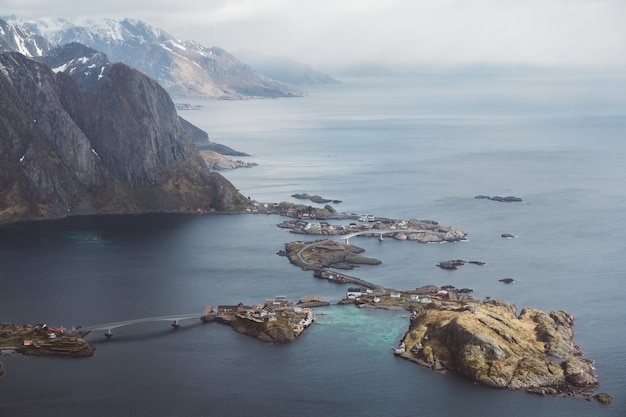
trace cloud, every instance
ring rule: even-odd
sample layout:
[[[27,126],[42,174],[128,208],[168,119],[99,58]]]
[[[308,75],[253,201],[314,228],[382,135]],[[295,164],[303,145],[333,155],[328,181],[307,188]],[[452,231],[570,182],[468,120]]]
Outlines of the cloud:
[[[242,49],[251,49],[274,55],[283,55],[314,64],[326,62],[371,61],[392,64],[451,65],[500,64],[553,66],[557,65],[626,66],[626,26],[622,23],[626,12],[626,3],[622,0],[366,0],[318,0],[314,2],[297,0],[187,0],[180,2],[153,0],[91,2],[26,0],[4,0],[3,12],[31,16],[137,18],[164,29],[174,36],[196,40],[207,46],[220,46],[232,52]]]
[[[580,65],[625,65],[626,26],[619,21],[626,13],[622,0],[590,1],[578,0],[524,1],[502,0],[432,0],[343,1],[323,0],[308,2],[281,0],[262,2],[262,8],[257,1],[232,1],[204,13],[196,11],[199,21],[188,29],[197,33],[210,28],[202,42],[214,40],[231,49],[247,48],[273,54],[285,54],[310,62],[329,60],[370,60],[394,63],[404,62],[445,65],[474,64]]]

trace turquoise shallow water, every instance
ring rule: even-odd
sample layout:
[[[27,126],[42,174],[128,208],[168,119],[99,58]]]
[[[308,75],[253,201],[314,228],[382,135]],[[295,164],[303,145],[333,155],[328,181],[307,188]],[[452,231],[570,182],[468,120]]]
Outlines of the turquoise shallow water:
[[[317,321],[295,344],[269,347],[217,325],[187,324],[177,331],[157,323],[119,329],[109,342],[95,332],[87,338],[98,346],[95,357],[83,360],[0,356],[7,373],[0,381],[0,414],[9,416],[62,415],[246,416],[250,415],[427,416],[622,416],[626,411],[623,315],[626,296],[624,285],[626,214],[626,158],[624,84],[618,80],[607,80],[453,76],[425,76],[412,79],[346,80],[342,85],[313,88],[309,97],[287,100],[203,102],[203,110],[182,115],[207,130],[213,140],[250,153],[259,167],[223,173],[245,194],[266,202],[289,200],[292,193],[304,192],[340,199],[337,210],[403,218],[433,219],[468,231],[468,242],[430,245],[384,240],[353,239],[370,256],[382,259],[383,265],[352,271],[365,279],[400,289],[431,284],[473,288],[476,298],[491,296],[525,307],[567,311],[575,315],[576,341],[594,362],[604,390],[616,396],[611,407],[573,398],[542,398],[523,393],[490,390],[451,374],[439,375],[393,356],[392,351],[409,321],[404,312],[371,311],[337,306],[322,309]],[[67,327],[170,314],[200,312],[208,305],[257,302],[279,294],[295,300],[304,295],[320,295],[331,300],[341,298],[346,287],[318,280],[275,254],[288,241],[301,239],[275,226],[282,219],[263,215],[151,215],[80,218],[0,227],[0,321],[59,324]],[[466,265],[456,271],[442,271],[434,265],[445,259],[482,260],[486,266]],[[522,196],[521,204],[505,204],[472,198],[477,194]],[[514,233],[518,239],[501,240],[500,233]],[[515,277],[515,284],[503,285],[498,279]]]

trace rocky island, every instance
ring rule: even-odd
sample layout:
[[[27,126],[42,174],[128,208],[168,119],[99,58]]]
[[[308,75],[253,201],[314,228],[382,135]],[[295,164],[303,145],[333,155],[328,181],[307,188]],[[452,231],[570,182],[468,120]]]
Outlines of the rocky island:
[[[392,349],[396,355],[441,373],[449,371],[458,373],[488,387],[501,389],[520,390],[543,395],[561,395],[582,396],[588,399],[594,398],[601,402],[610,402],[612,397],[605,393],[594,395],[593,391],[599,384],[591,360],[584,359],[582,351],[573,342],[573,315],[563,311],[546,312],[526,307],[517,315],[517,307],[502,301],[487,299],[481,302],[456,289],[444,290],[432,284],[414,290],[400,291],[390,289],[379,293],[364,290],[359,296],[356,288],[348,289],[350,295],[340,304],[354,304],[361,308],[398,309],[410,311],[410,324],[398,347]]]
[[[487,300],[483,302],[472,300],[457,302],[429,297],[429,303],[417,302],[413,305],[410,326],[395,354],[437,371],[454,371],[484,385],[495,388],[522,390],[540,394],[590,395],[598,383],[591,360],[583,359],[582,351],[573,342],[573,316],[563,311],[547,312],[525,307],[518,315],[516,306],[501,301]]]
[[[319,195],[310,195],[307,193],[295,193],[297,194],[292,194],[291,197],[299,199],[309,200],[316,203],[321,204],[329,203],[331,202],[335,204],[341,203],[341,200],[331,199],[325,198]]]
[[[79,331],[67,331],[61,328],[50,327],[44,324],[39,324],[34,326],[28,325],[19,326],[11,324],[0,324],[0,350],[13,351],[26,355],[35,356],[57,356],[80,357],[92,356],[96,348],[82,338],[86,334]]]
[[[475,265],[482,266],[486,264],[486,262],[480,261],[467,261],[456,259],[452,260],[448,260],[439,262],[436,266],[442,269],[447,270],[457,270],[459,266],[465,265],[467,263]]]
[[[464,241],[468,234],[455,226],[444,226],[433,220],[421,220],[411,219],[407,220],[384,218],[372,218],[368,220],[361,219],[360,221],[342,225],[335,225],[324,222],[314,222],[308,214],[295,220],[285,221],[277,226],[290,229],[291,233],[314,235],[339,235],[351,237],[357,236],[382,238],[387,237],[399,240],[415,241],[421,243],[436,243]],[[340,216],[333,216],[333,218],[344,219]]]
[[[254,337],[263,342],[270,343],[285,343],[294,341],[306,328],[312,324],[315,318],[311,308],[300,305],[294,305],[283,296],[278,296],[273,299],[266,300],[264,304],[259,304],[252,306],[244,306],[241,302],[237,305],[219,305],[216,312],[211,306],[207,308],[202,318],[203,322],[217,322],[231,326],[236,332]]]
[[[286,251],[290,259],[293,263],[300,264],[300,259],[310,266],[322,268],[347,269],[352,269],[360,265],[377,265],[382,263],[379,259],[366,257],[361,255],[365,250],[357,246],[333,241],[322,241],[312,242],[292,242],[285,245]]]

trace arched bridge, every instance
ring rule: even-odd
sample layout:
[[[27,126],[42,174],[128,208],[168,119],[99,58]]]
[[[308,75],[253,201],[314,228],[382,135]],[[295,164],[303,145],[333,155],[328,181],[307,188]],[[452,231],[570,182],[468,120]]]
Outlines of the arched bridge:
[[[161,316],[137,319],[95,325],[89,326],[84,326],[80,329],[83,331],[106,330],[105,336],[109,337],[113,336],[112,329],[127,326],[144,323],[163,321],[167,321],[172,322],[172,326],[176,328],[180,326],[179,322],[183,320],[194,319],[201,319],[204,315],[196,313],[194,314],[187,314],[177,315]]]
[[[350,238],[361,235],[379,235],[379,240],[382,240],[383,234],[391,234],[400,232],[404,232],[408,233],[421,231],[420,230],[408,229],[403,229],[399,230],[393,229],[369,229],[361,231],[355,232],[339,236],[339,238],[345,240],[345,243],[348,244]]]

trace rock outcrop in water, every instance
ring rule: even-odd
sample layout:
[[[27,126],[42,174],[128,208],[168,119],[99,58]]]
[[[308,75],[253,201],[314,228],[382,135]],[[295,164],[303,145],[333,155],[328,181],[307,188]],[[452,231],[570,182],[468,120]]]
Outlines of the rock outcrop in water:
[[[509,203],[514,202],[519,202],[524,201],[520,198],[515,196],[505,196],[507,197],[497,196],[478,195],[474,197],[476,198],[474,199],[486,199],[499,202],[505,202]]]
[[[78,44],[63,47],[50,57],[49,66],[14,52],[0,54],[0,145],[0,223],[32,219],[57,218],[76,215],[111,213],[225,211],[246,208],[249,203],[230,183],[218,174],[210,173],[180,122],[173,103],[166,92],[152,79],[124,64],[110,64],[104,55]]]
[[[573,316],[563,311],[549,313],[525,307],[518,316],[514,305],[494,300],[485,302],[471,301],[460,303],[438,300],[420,307],[414,312],[410,326],[403,339],[405,350],[401,356],[427,367],[441,371],[448,370],[457,372],[489,387],[522,390],[543,394],[589,394],[598,383],[591,362],[582,358],[582,352],[573,342]]]

